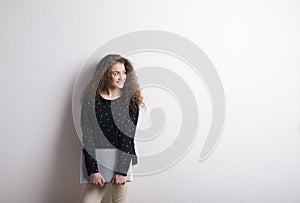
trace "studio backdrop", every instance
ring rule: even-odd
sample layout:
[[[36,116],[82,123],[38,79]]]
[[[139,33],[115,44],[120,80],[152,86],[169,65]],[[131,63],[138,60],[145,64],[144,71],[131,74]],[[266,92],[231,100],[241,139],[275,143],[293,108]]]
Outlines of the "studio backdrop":
[[[92,78],[96,65],[103,56],[113,53],[119,54],[129,59],[134,65],[147,110],[141,110],[136,132],[135,143],[139,163],[134,167],[128,202],[179,202],[264,202],[299,202],[300,174],[300,124],[299,111],[300,97],[299,14],[300,4],[295,1],[155,1],[41,1],[0,1],[1,19],[1,75],[1,164],[0,203],[41,203],[80,202],[82,187],[80,180],[82,133],[80,126],[81,94]],[[104,202],[111,202],[108,194]]]

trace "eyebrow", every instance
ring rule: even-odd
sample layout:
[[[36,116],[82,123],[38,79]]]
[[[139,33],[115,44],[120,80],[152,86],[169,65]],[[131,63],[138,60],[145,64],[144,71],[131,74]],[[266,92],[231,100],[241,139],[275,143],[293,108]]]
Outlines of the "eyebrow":
[[[115,70],[117,71],[112,71],[112,73],[117,72],[122,72],[122,71],[119,71]],[[126,72],[126,70],[123,71],[124,72]]]

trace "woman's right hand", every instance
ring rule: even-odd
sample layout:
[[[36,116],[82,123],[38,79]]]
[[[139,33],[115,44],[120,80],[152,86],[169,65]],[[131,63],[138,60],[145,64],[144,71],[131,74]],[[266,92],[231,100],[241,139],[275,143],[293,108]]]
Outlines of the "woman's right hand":
[[[102,187],[104,186],[105,180],[103,176],[99,173],[94,173],[90,175],[90,182],[95,185],[100,185]]]

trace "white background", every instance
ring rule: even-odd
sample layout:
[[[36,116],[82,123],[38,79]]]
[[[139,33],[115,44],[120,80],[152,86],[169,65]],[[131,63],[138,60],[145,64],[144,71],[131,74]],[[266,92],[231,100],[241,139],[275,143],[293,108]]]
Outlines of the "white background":
[[[232,1],[169,1],[74,1],[2,0],[0,8],[1,18],[0,46],[1,66],[0,82],[1,96],[1,160],[0,202],[50,203],[57,202],[78,202],[81,190],[79,182],[79,156],[80,144],[73,124],[71,103],[73,87],[76,75],[81,65],[90,53],[106,42],[118,36],[135,31],[152,29],[172,32],[184,36],[199,46],[208,56],[215,66],[223,83],[226,99],[226,122],[221,139],[212,155],[202,163],[198,161],[203,139],[198,139],[189,152],[179,163],[164,172],[155,175],[136,178],[130,193],[130,202],[300,202],[300,173],[300,121],[299,117],[300,91],[299,79],[300,51],[300,26],[300,4],[297,0],[282,1]]]

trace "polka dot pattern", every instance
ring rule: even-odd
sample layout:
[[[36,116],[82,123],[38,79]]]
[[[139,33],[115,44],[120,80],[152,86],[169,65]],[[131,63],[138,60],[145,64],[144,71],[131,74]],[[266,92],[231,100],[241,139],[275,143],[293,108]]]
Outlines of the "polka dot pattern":
[[[85,156],[85,162],[88,175],[92,173],[98,172],[97,161],[94,159],[95,155],[95,149],[102,148],[115,148],[119,149],[119,154],[117,162],[116,170],[115,172],[126,176],[130,165],[131,160],[133,165],[138,163],[134,145],[134,138],[139,114],[139,110],[133,108],[129,105],[125,104],[124,96],[111,100],[107,100],[103,98],[97,93],[94,100],[92,99],[83,101],[81,113],[81,124],[83,135],[83,139],[84,147],[83,152]],[[92,116],[91,111],[94,110],[96,114],[96,121],[91,121]],[[97,127],[101,129],[102,133],[98,133],[94,125],[98,125]]]

